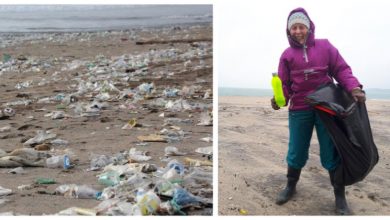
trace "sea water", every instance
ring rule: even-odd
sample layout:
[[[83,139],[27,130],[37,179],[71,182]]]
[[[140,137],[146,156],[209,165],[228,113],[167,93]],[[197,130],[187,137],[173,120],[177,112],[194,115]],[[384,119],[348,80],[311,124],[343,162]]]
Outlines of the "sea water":
[[[5,33],[44,32],[71,32],[94,31],[117,30],[125,30],[133,28],[146,27],[154,27],[170,25],[205,23],[212,22],[213,9],[212,5],[0,5],[0,33]]]
[[[267,89],[245,88],[237,88],[219,87],[218,90],[218,96],[245,96],[264,97],[268,97],[272,98],[273,94],[272,89]],[[383,89],[369,88],[364,90],[368,99],[382,99],[386,100],[390,99],[390,89]]]

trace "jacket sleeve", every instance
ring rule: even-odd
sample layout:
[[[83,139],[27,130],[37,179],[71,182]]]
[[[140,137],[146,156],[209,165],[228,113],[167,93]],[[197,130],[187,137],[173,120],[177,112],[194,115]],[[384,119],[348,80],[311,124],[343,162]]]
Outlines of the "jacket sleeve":
[[[285,97],[286,102],[286,106],[287,106],[290,98],[291,90],[290,71],[288,65],[287,59],[284,57],[284,53],[283,53],[279,61],[278,73],[280,80],[281,78],[283,88],[283,92]]]
[[[337,49],[328,41],[327,41],[329,45],[329,53],[330,57],[329,62],[330,73],[341,86],[349,92],[354,88],[358,87],[362,88],[362,86],[356,77],[352,74],[352,70],[348,64],[345,61]]]

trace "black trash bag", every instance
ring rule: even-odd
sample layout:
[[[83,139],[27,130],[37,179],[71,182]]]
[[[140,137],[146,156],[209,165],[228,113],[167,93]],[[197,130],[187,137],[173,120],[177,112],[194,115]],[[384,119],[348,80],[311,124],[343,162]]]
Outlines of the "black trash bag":
[[[364,179],[377,163],[379,159],[378,152],[374,142],[365,103],[356,102],[350,94],[343,90],[341,86],[333,84],[329,84],[319,88],[313,93],[306,97],[306,102],[314,108],[325,125],[341,158],[341,164],[336,168],[334,182],[339,185],[351,185]]]

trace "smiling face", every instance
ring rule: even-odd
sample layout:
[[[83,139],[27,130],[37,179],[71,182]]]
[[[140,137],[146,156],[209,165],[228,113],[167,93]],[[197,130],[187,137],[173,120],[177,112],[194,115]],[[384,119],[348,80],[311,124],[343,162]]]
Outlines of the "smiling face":
[[[308,28],[304,25],[299,23],[295,23],[297,24],[292,25],[290,31],[290,35],[297,41],[301,44],[303,45],[304,44],[308,34]]]

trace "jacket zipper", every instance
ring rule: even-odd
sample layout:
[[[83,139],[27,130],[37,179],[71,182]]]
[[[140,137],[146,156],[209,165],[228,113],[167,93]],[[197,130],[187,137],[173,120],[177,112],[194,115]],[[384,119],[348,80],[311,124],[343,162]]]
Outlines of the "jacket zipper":
[[[303,51],[306,64],[307,63],[308,63],[307,49],[307,47],[305,43],[303,46]]]

